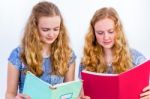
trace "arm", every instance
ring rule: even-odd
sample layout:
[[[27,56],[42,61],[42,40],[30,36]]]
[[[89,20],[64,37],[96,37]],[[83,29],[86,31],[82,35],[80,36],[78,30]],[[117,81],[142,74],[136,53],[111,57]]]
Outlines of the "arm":
[[[90,99],[90,97],[89,96],[85,96],[84,93],[83,86],[82,86],[79,97],[77,98],[80,99]],[[82,70],[85,70],[84,66],[82,65],[84,64],[80,64],[79,67],[79,71],[78,76],[81,80],[81,74]]]
[[[25,99],[23,98],[28,99],[30,99],[30,97],[26,95],[21,94],[19,93],[20,94],[17,93],[18,89],[18,85],[19,75],[19,70],[16,69],[15,66],[14,66],[10,63],[8,63],[7,79],[7,87],[5,99]]]
[[[68,65],[70,65],[68,70],[64,78],[64,82],[73,81],[74,80],[75,72],[75,62],[72,63]]]
[[[132,48],[131,52],[133,60],[134,65],[138,65],[146,61],[147,59],[142,55],[144,54],[142,54],[134,49],[134,51]],[[140,99],[150,99],[150,85],[146,87],[141,91],[143,91],[140,95]]]
[[[20,70],[19,70],[21,65],[20,54],[20,47],[18,47],[14,49],[11,53],[8,59],[9,63],[8,61],[8,65],[7,69],[8,67],[7,74],[7,88],[6,92],[5,99],[22,99],[24,98],[29,99],[28,96],[21,94],[18,93],[18,87],[19,77],[20,73],[19,75]]]
[[[16,69],[15,66],[14,66],[10,63],[8,63],[7,79],[7,86],[6,95],[6,99],[15,99],[15,97],[17,94],[18,84],[19,74],[19,70]]]

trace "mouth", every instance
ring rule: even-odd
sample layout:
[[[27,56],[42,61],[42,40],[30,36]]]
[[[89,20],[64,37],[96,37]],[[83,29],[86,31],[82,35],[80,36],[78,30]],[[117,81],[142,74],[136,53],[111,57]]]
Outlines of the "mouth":
[[[45,38],[50,41],[54,39],[52,38]]]
[[[111,44],[112,41],[107,41],[102,43],[106,44],[104,45],[107,45]]]

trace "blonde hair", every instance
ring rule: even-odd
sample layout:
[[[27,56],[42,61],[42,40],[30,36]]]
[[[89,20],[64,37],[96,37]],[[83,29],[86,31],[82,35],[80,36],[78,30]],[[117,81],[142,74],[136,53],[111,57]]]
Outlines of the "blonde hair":
[[[63,22],[63,19],[59,10],[57,6],[52,3],[48,2],[39,2],[38,4],[34,6],[31,14],[26,25],[23,38],[22,41],[22,47],[21,58],[26,66],[27,64],[28,70],[29,70],[38,76],[41,76],[43,72],[42,67],[42,61],[43,59],[41,51],[42,49],[42,44],[40,41],[40,37],[38,27],[38,21],[40,17],[45,16],[51,17],[56,16],[60,16],[61,20],[60,28],[60,32],[57,38],[51,45],[50,49],[51,57],[50,55],[52,66],[52,73],[55,74],[62,76],[64,76],[68,69],[68,64],[69,60],[71,57],[71,50],[69,46],[69,39],[67,33],[67,31]]]
[[[112,49],[113,57],[112,63],[113,69],[113,73],[120,73],[127,70],[128,69],[132,67],[132,60],[129,49],[124,33],[122,24],[116,11],[112,8],[108,8],[104,7],[104,8],[97,10],[94,15],[92,19],[91,20],[88,32],[85,39],[84,52],[84,54],[81,63],[84,67],[86,70],[95,72],[99,72],[103,73],[106,72],[108,66],[106,64],[104,57],[104,51],[102,46],[97,43],[94,31],[94,26],[96,22],[105,18],[108,18],[114,21],[115,25],[115,31],[117,34],[115,38],[115,43]]]

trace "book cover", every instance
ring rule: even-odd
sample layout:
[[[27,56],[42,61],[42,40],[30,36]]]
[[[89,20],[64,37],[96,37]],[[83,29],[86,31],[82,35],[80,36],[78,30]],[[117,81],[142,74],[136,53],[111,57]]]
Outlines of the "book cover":
[[[83,71],[82,70],[81,75],[83,82],[83,86],[85,95],[92,97],[90,98],[93,99],[140,99],[140,93],[141,93],[143,88],[149,85],[150,69],[150,60],[149,60],[138,66],[136,66],[129,70],[120,74],[109,74],[95,73],[87,71]]]
[[[53,86],[37,77],[35,75],[28,71],[26,75],[23,91],[23,94],[29,95],[31,98],[32,99],[76,99],[79,95],[82,85],[82,81],[81,80],[73,81],[68,82],[59,84]]]

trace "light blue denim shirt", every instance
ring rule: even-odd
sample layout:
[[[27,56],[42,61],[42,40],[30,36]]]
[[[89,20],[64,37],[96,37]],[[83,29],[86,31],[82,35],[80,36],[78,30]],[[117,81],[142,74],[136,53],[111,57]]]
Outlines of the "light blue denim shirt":
[[[146,58],[142,55],[144,54],[142,54],[136,50],[135,49],[131,49],[130,52],[132,56],[132,60],[133,66],[137,66],[142,63],[146,61]],[[112,66],[108,66],[108,68],[106,72],[107,73],[111,73],[109,74],[113,73]],[[84,68],[84,66],[80,64],[79,69],[79,78],[81,78],[80,72],[81,74],[81,72]]]
[[[17,68],[18,69],[20,73],[18,85],[20,86],[18,86],[19,88],[19,92],[22,93],[24,84],[25,76],[24,70],[28,69],[26,68],[28,67],[24,65],[20,58],[20,55],[21,49],[22,48],[18,47],[14,49],[11,53],[8,59],[8,61],[14,65],[16,69]],[[41,77],[39,78],[46,82],[48,82],[48,83],[53,85],[61,83],[63,83],[64,77],[56,75],[52,75],[50,74],[52,70],[51,62],[50,58],[43,58],[43,63],[42,67],[43,69],[43,73]],[[74,53],[75,52],[72,52],[72,56],[68,64],[73,64],[71,63],[75,62],[76,57]]]

